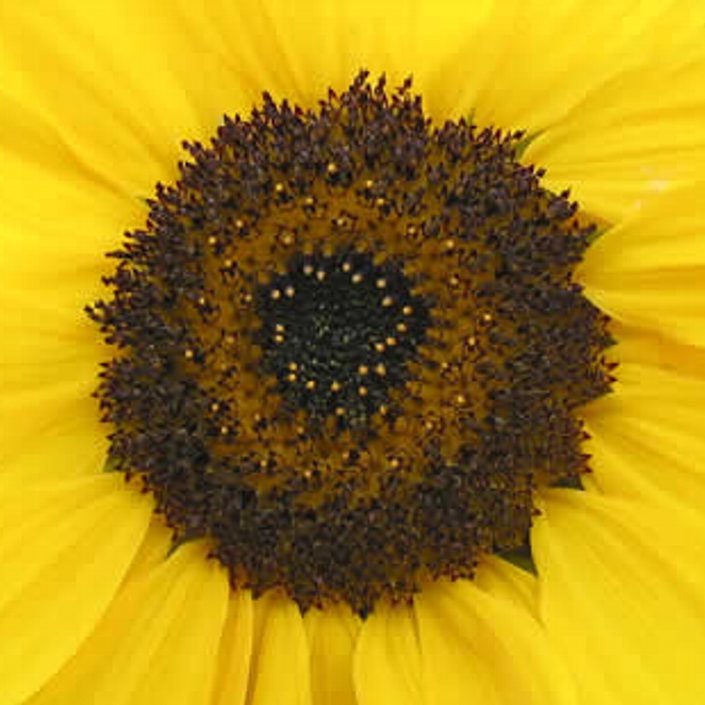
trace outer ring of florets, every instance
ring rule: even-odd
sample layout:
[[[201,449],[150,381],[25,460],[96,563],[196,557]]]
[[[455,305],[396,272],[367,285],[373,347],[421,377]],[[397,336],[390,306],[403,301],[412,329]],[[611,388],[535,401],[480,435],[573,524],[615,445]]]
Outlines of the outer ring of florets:
[[[229,569],[234,583],[259,591],[282,586],[302,607],[341,599],[363,614],[381,597],[408,598],[428,578],[470,576],[480,554],[522,544],[533,515],[532,493],[538,485],[577,477],[586,469],[578,407],[607,391],[610,379],[601,352],[609,342],[605,317],[584,298],[571,276],[594,230],[579,223],[575,204],[540,187],[540,173],[515,161],[520,135],[478,129],[462,121],[434,128],[408,82],[389,96],[383,80],[372,86],[363,72],[343,95],[330,94],[316,112],[275,104],[268,96],[248,120],[226,119],[210,147],[187,143],[191,158],[174,187],[158,187],[146,228],[129,234],[115,274],[106,279],[114,297],[88,309],[119,353],[105,368],[98,393],[106,421],[112,422],[112,463],[151,490],[178,540],[205,535],[214,540],[213,552]],[[291,360],[288,373],[276,348],[287,344],[287,320],[297,324],[310,306],[282,307],[300,288],[325,308],[323,281],[333,267],[338,288],[354,286],[364,267],[380,288],[377,306],[385,307],[387,279],[395,279],[397,332],[375,340],[354,374],[325,379],[327,397],[297,375],[300,370],[326,370],[327,361]],[[394,384],[376,382],[374,407],[361,401],[356,424],[329,400],[344,384],[369,393],[368,374],[393,375]],[[370,326],[359,316],[350,318],[357,342]]]

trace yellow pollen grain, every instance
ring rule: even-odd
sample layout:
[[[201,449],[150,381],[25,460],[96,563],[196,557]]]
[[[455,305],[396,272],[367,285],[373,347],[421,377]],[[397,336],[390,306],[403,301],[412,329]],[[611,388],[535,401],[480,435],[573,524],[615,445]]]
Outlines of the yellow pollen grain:
[[[464,405],[467,401],[466,397],[462,394],[458,394],[455,398],[455,402],[459,405]]]
[[[397,341],[396,338],[389,336],[391,337],[387,337],[385,342],[388,346],[392,347],[397,345]]]
[[[235,225],[237,229],[242,229],[244,226],[244,222],[240,219],[238,219],[235,221]]]
[[[382,289],[386,287],[387,283],[386,279],[382,278],[381,278],[376,281],[376,284],[377,288]]]
[[[368,392],[368,388],[364,386],[360,386],[358,389],[358,394],[362,397],[363,397],[367,396]]]
[[[222,435],[227,435],[229,432],[229,427],[225,425],[224,425],[219,428],[221,436]]]
[[[385,376],[387,371],[385,365],[380,363],[375,367],[375,371],[377,375],[381,376]]]
[[[371,189],[374,185],[374,181],[370,179],[369,179],[365,181],[365,185],[364,183],[366,189]]]
[[[451,250],[455,248],[455,241],[452,239],[447,239],[444,244],[447,250]]]
[[[352,268],[352,264],[349,262],[344,262],[341,266],[342,271],[346,273],[350,272]]]
[[[386,201],[387,200],[382,197],[378,197],[377,199],[376,197],[375,204],[376,206],[381,207],[385,205]]]
[[[406,324],[402,322],[397,324],[396,329],[398,332],[403,333],[407,332],[408,328]]]
[[[312,390],[316,388],[316,381],[314,380],[308,380],[305,385],[308,390]]]
[[[230,259],[226,259],[225,258],[224,263],[225,268],[230,269],[233,265],[233,261]]]
[[[205,297],[199,297],[198,299],[198,303],[200,306],[204,306],[206,305],[206,301]]]
[[[386,347],[384,343],[379,342],[374,344],[374,348],[376,351],[381,353],[385,351]]]
[[[284,184],[280,182],[275,183],[275,192],[280,194],[284,192],[285,188]]]
[[[306,276],[310,276],[313,272],[314,270],[312,266],[310,265],[306,265],[303,267],[303,271]]]
[[[309,207],[314,205],[315,203],[315,199],[311,196],[309,196],[304,199],[304,204]]]
[[[346,414],[346,409],[343,407],[337,407],[335,410],[336,415],[338,416],[342,416]]]
[[[214,236],[210,236],[207,241],[209,245],[211,245],[212,246],[217,244],[217,238]]]
[[[363,376],[368,374],[369,372],[369,367],[365,365],[360,365],[358,368],[358,373]]]
[[[296,374],[292,372],[287,377],[288,381],[293,383],[297,381],[297,376]]]
[[[378,409],[380,415],[384,416],[388,414],[389,410],[387,406],[383,404]]]
[[[485,322],[489,322],[492,321],[493,317],[490,313],[484,313],[482,316],[482,320]]]
[[[278,334],[274,336],[274,341],[278,344],[279,344],[283,343],[285,339],[283,335],[279,334]]]
[[[336,392],[340,390],[341,386],[339,382],[335,381],[331,383],[330,388],[331,391]]]
[[[318,270],[316,273],[316,277],[319,281],[323,281],[326,277],[326,272],[323,270]]]
[[[394,301],[392,297],[388,296],[385,296],[382,300],[382,306],[384,307],[388,307],[392,306]]]
[[[281,296],[281,292],[277,289],[273,289],[270,293],[270,297],[274,300],[278,300]]]
[[[212,403],[210,406],[210,408],[211,412],[215,413],[219,411],[220,409],[220,405],[217,403]]]
[[[360,273],[356,273],[352,275],[351,279],[354,284],[356,284],[360,283],[363,279],[363,275]]]
[[[413,312],[413,308],[408,305],[403,307],[402,312],[404,315],[408,316],[412,314]]]
[[[275,324],[275,329],[276,331],[281,333],[285,331],[285,329],[284,325],[283,325],[279,323]]]
[[[327,166],[327,172],[332,175],[338,172],[338,167],[336,163],[332,162],[329,162]]]
[[[194,351],[190,349],[187,349],[184,353],[184,357],[189,360],[193,359],[194,357]]]
[[[285,294],[288,298],[292,298],[295,294],[295,290],[293,286],[287,286],[285,289]]]
[[[292,371],[294,371],[298,370],[298,365],[297,363],[292,361],[288,365],[288,369]]]
[[[285,246],[289,246],[293,244],[295,240],[294,235],[290,232],[285,232],[281,237],[281,241]]]

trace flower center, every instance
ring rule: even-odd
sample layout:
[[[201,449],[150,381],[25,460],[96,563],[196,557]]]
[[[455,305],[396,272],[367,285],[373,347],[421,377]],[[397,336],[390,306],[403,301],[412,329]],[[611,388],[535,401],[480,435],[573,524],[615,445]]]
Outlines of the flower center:
[[[310,420],[319,423],[334,414],[340,428],[365,428],[374,414],[390,403],[389,392],[411,378],[407,363],[418,357],[418,346],[424,340],[429,321],[427,301],[411,292],[412,282],[405,276],[401,267],[390,261],[376,266],[370,253],[357,254],[353,251],[326,256],[320,253],[295,257],[289,264],[287,270],[258,291],[256,310],[262,325],[254,337],[263,352],[262,369],[277,378],[277,391],[283,398],[285,407],[289,412],[304,411]]]
[[[571,276],[595,229],[579,223],[576,205],[540,186],[541,172],[516,162],[520,135],[478,129],[462,121],[433,127],[408,82],[389,94],[383,80],[372,86],[363,72],[343,95],[330,94],[313,113],[268,98],[248,119],[226,119],[209,146],[185,144],[190,156],[174,186],[158,186],[145,228],[128,234],[111,277],[112,297],[87,308],[117,352],[105,366],[97,393],[106,422],[112,423],[110,465],[152,492],[177,541],[207,536],[234,584],[260,593],[281,587],[304,609],[328,601],[344,601],[363,616],[381,599],[409,599],[428,579],[471,576],[481,555],[523,546],[535,511],[531,497],[538,486],[575,481],[586,468],[580,407],[608,390],[611,376],[601,353],[610,342],[606,317],[587,301]]]

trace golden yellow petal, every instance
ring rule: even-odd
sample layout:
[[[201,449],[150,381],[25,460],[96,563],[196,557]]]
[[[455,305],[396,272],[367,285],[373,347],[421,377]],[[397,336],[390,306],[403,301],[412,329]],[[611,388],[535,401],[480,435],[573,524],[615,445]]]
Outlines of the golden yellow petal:
[[[483,591],[499,599],[511,602],[520,611],[526,610],[536,616],[537,612],[538,586],[535,576],[525,570],[519,568],[505,560],[496,556],[488,556],[481,561],[474,579],[476,585]]]
[[[555,126],[541,134],[526,150],[522,161],[548,168],[544,183],[553,190],[569,189],[585,210],[605,220],[616,222],[627,214],[643,206],[650,197],[663,191],[695,182],[705,171],[705,98],[703,91],[705,72],[705,55],[686,52],[683,56],[646,64],[621,73],[594,90]]]
[[[153,514],[147,531],[125,577],[125,583],[134,580],[139,580],[151,573],[162,563],[166,561],[173,548],[173,534],[172,529],[168,527],[162,514]]]
[[[623,0],[587,5],[584,0],[504,0],[495,3],[488,21],[474,37],[468,39],[455,61],[463,66],[469,77],[457,98],[480,124],[493,124],[508,129],[526,129],[532,134],[557,124],[589,91],[620,71],[665,51],[671,55],[682,47],[691,45],[698,34],[702,37],[705,8],[699,4],[659,0],[633,1]]]
[[[117,244],[122,225],[129,223],[136,210],[134,205],[87,178],[59,155],[52,171],[10,151],[0,157],[0,225],[2,229],[3,255],[0,261],[0,275],[3,283],[0,304],[4,312],[0,323],[3,345],[0,360],[2,387],[0,422],[7,437],[1,452],[8,454],[32,444],[59,425],[85,418],[89,448],[95,445],[94,438],[105,435],[105,428],[99,428],[96,403],[90,396],[96,385],[99,360],[104,357],[98,331],[81,309],[101,291],[100,276],[108,271],[108,264],[102,254]]]
[[[362,625],[354,658],[354,679],[359,705],[425,705],[422,681],[423,660],[418,637],[418,627],[413,610],[406,606],[390,606],[383,603],[377,605],[374,611]]]
[[[324,610],[312,609],[307,612],[304,619],[309,646],[310,658],[312,701],[314,705],[357,705],[353,680],[353,656],[362,621],[346,606],[338,605],[329,605]]]
[[[0,36],[5,52],[15,71],[22,71],[24,90],[19,99],[30,104],[42,120],[59,133],[62,142],[79,159],[117,188],[129,189],[133,193],[144,193],[156,180],[173,176],[179,151],[179,138],[187,136],[192,122],[181,86],[174,80],[165,56],[158,55],[159,34],[149,29],[148,18],[151,13],[146,9],[144,27],[138,27],[134,13],[119,14],[117,3],[52,2],[39,1],[31,7],[18,3],[4,4],[0,13]],[[106,36],[104,29],[112,26],[114,34]]]
[[[3,446],[0,462],[0,482],[3,488],[29,486],[35,483],[77,478],[95,474],[103,470],[108,445],[104,428],[100,428],[93,408],[89,414],[60,418],[28,419],[25,433],[17,434],[17,424],[13,424],[13,414],[32,413],[33,409],[21,409],[9,404],[7,414],[0,413],[4,417]]]
[[[41,447],[43,439],[67,448],[73,437],[76,451],[75,460],[77,467],[96,457],[92,453],[103,445],[107,428],[98,421],[97,401],[89,397],[95,386],[95,380],[88,376],[86,379],[59,382],[21,392],[6,393],[0,397],[0,423],[3,427],[3,440],[0,449],[1,470],[7,469],[21,471],[22,455],[30,448],[26,463],[28,475],[36,475],[35,471],[41,472],[41,459],[49,450]],[[62,464],[57,462],[57,472],[62,473]],[[62,441],[61,435],[64,431],[68,434]],[[69,456],[65,463],[73,462]],[[96,468],[102,467],[102,461]]]
[[[417,615],[424,681],[425,702],[429,705],[464,705],[469,702],[480,702],[489,705],[503,705],[507,703],[576,703],[575,692],[559,654],[551,651],[537,621],[522,605],[497,593],[483,591],[470,581],[441,582],[427,587],[416,600],[415,611]]]
[[[666,336],[687,344],[705,345],[705,186],[705,181],[693,186],[675,190],[654,198],[636,213],[598,238],[590,249],[576,277],[585,284],[587,293],[594,302],[611,316],[629,325],[653,329]]]
[[[265,89],[278,98],[288,98],[312,107],[331,87],[338,91],[345,89],[359,69],[368,68],[374,76],[385,72],[392,83],[396,84],[413,74],[416,86],[427,99],[429,109],[437,118],[446,117],[454,106],[456,93],[470,78],[466,64],[453,61],[466,41],[472,36],[490,4],[487,0],[479,0],[470,4],[453,0],[440,0],[436,3],[376,2],[372,0],[345,0],[333,3],[323,0],[294,4],[281,0],[268,0],[257,3],[211,2],[201,21],[207,25],[208,36],[217,35],[227,61],[239,75],[239,80],[254,100]],[[439,89],[439,76],[443,78],[444,91]]]
[[[548,636],[565,657],[577,677],[582,702],[621,705],[627,703],[696,705],[705,699],[705,682],[702,678],[702,654],[705,647],[705,603],[702,592],[703,576],[703,522],[685,523],[675,512],[658,510],[643,502],[610,499],[572,490],[554,490],[544,494],[544,513],[538,518],[531,536],[541,584],[542,617]]]
[[[705,453],[705,381],[682,375],[675,371],[631,363],[623,363],[616,371],[617,379],[613,393],[586,408],[587,429],[593,437],[586,445],[586,451],[592,454],[591,466],[593,470],[595,488],[611,496],[637,498],[665,504],[678,513],[690,511],[702,514],[705,503],[705,468],[701,465]]]
[[[227,617],[219,649],[218,666],[214,690],[213,705],[245,705],[247,694],[253,643],[253,631],[254,613],[253,602],[250,592],[245,590],[231,592]]]
[[[206,547],[198,543],[183,546],[143,578],[126,584],[95,631],[65,668],[31,701],[31,705],[65,705],[69,703],[99,703],[103,705],[152,705],[157,702],[172,705],[208,705],[211,701],[218,646],[227,611],[228,585],[224,570],[214,562],[205,560]]]
[[[0,148],[0,224],[4,254],[0,261],[0,277],[4,285],[0,293],[2,349],[0,353],[0,375],[2,390],[0,401],[0,423],[4,432],[2,455],[8,457],[28,447],[34,448],[47,434],[57,436],[59,427],[74,437],[80,421],[85,422],[86,449],[93,449],[107,431],[98,423],[97,404],[90,396],[97,383],[98,362],[104,355],[98,331],[81,309],[101,292],[100,276],[109,270],[103,252],[116,246],[122,228],[135,219],[140,207],[91,180],[57,148],[47,144],[40,154],[49,154],[50,163],[40,163],[14,152],[12,146]],[[80,446],[75,455],[78,466],[84,463]],[[19,128],[18,135],[22,135],[31,128]]]
[[[615,359],[672,370],[686,376],[699,377],[705,376],[705,349],[699,346],[682,344],[652,329],[636,328],[613,320],[609,327],[618,344],[614,354]]]
[[[303,619],[296,604],[287,597],[276,592],[271,592],[255,601],[254,641],[247,704],[252,705],[312,705],[310,678],[310,659]]]
[[[147,528],[152,509],[151,499],[124,486],[124,477],[92,475],[78,479],[30,486],[4,486],[0,496],[0,679],[2,685],[0,700],[4,705],[17,705],[34,692],[67,661],[92,630],[109,605],[125,574]]]

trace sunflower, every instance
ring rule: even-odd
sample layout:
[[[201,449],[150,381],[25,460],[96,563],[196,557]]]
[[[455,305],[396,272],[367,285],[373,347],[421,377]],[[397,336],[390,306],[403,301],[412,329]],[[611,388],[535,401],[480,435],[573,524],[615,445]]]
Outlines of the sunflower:
[[[0,705],[137,705],[371,705],[497,703],[701,703],[705,698],[701,669],[705,640],[705,487],[702,476],[705,340],[705,4],[683,0],[418,2],[207,2],[40,0],[0,7],[3,390],[0,509]]]

